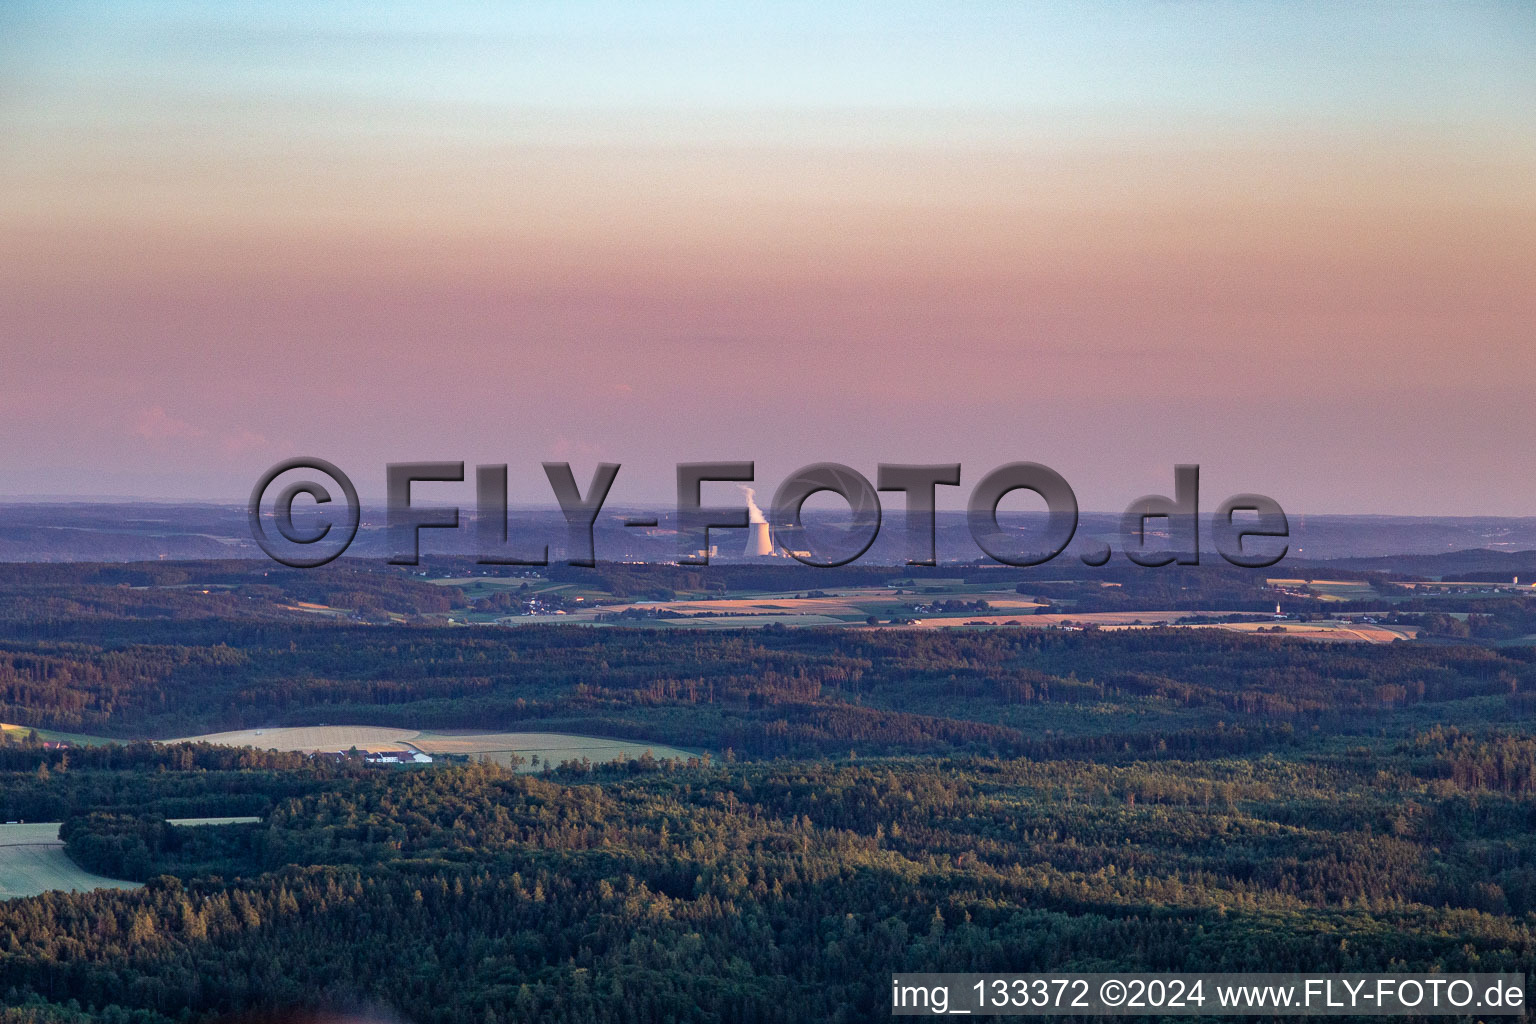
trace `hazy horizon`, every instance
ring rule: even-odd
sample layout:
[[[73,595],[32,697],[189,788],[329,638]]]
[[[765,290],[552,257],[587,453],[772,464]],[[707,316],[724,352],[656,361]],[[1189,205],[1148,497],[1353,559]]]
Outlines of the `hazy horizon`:
[[[378,495],[385,462],[429,459],[510,464],[514,503],[548,495],[539,462],[568,459],[583,482],[599,460],[624,464],[610,502],[669,503],[677,461],[754,458],[767,488],[806,463],[955,462],[966,467],[956,506],[981,474],[1009,460],[1043,461],[1071,482],[1083,508],[1118,509],[1143,493],[1169,491],[1176,462],[1202,464],[1202,508],[1251,490],[1309,514],[1528,515],[1533,506],[1529,382],[1536,378],[1536,8],[1521,4],[812,5],[745,11],[697,4],[473,6],[17,3],[0,9],[0,368],[8,382],[0,413],[0,494],[133,494],[239,502],[269,464],[305,453],[329,458]]]
[[[247,507],[248,496],[237,498],[157,497],[125,495],[21,494],[0,496],[0,505],[48,505],[197,506],[242,510]],[[1303,509],[1285,510],[1290,519],[1377,519],[1442,521],[1469,520],[1536,520],[1536,514],[1410,514],[1387,512],[1320,512]],[[416,504],[452,504],[456,498],[463,498],[458,507],[467,524],[475,514],[474,495],[467,491],[460,495],[445,489],[456,485],[438,484],[438,491],[416,498]],[[674,510],[675,500],[619,500],[611,498],[603,503],[602,514],[618,509]],[[510,501],[507,507],[510,512],[531,512],[561,515],[559,505],[552,499],[548,503]],[[883,511],[888,520],[881,531],[899,526],[904,510],[900,494],[891,494]],[[1082,507],[1078,510],[1081,517],[1121,517],[1125,509]],[[361,493],[363,512],[383,512],[387,508],[383,498]],[[1012,509],[1005,501],[1003,513],[1046,515],[1043,508],[1033,508],[1025,499]],[[942,516],[965,514],[963,502],[947,504],[940,503],[936,511]],[[1221,499],[1203,500],[1200,514],[1203,523],[1212,514]],[[817,512],[839,514],[834,499],[829,498]],[[728,494],[709,499],[723,505],[731,502]],[[305,499],[295,502],[295,511],[303,514]],[[746,528],[717,527],[713,529],[742,529]],[[820,500],[812,499],[807,509]]]

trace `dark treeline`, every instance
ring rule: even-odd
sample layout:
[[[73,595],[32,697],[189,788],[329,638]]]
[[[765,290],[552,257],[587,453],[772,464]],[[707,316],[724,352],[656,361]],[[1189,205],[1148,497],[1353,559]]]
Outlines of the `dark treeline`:
[[[463,600],[458,590],[433,585],[401,571],[344,564],[311,571],[290,569],[267,562],[195,562],[139,564],[36,564],[0,565],[0,625],[19,635],[45,635],[75,623],[126,620],[208,620],[293,619],[304,615],[293,606],[300,601],[339,608],[363,618],[389,611],[415,615],[448,611]]]
[[[464,603],[458,589],[430,584],[421,575],[473,578],[492,572],[468,559],[427,558],[418,570],[347,558],[316,570],[295,570],[267,561],[0,564],[0,623],[41,625],[67,623],[79,619],[194,617],[293,617],[293,603],[310,602],[368,615],[385,610],[410,615],[444,612]],[[1096,569],[1066,562],[1025,569],[997,565],[902,567],[857,564],[825,569],[792,563],[722,564],[700,567],[657,564],[602,563],[591,569],[556,563],[538,570],[543,578],[607,593],[615,601],[770,592],[807,592],[890,585],[917,594],[939,581],[961,578],[965,584],[1044,595],[1080,611],[1157,610],[1262,610],[1275,602],[1265,583],[1270,571],[1242,570],[1220,565],[1150,569],[1120,563]],[[1349,606],[1289,595],[1286,608],[1321,612]],[[1341,573],[1346,578],[1385,579],[1381,574]]]
[[[513,630],[394,630],[329,624],[225,623],[217,643],[133,642],[128,635],[144,626],[103,623],[67,642],[0,640],[0,721],[120,737],[189,735],[212,730],[323,722],[430,728],[537,727],[613,735],[758,755],[973,751],[982,754],[1069,753],[1105,750],[1106,735],[1133,751],[1152,752],[1135,734],[1158,734],[1166,744],[1191,728],[1213,736],[1212,752],[1233,750],[1215,732],[1218,722],[1243,729],[1249,737],[1287,728],[1347,728],[1387,711],[1477,697],[1522,701],[1536,691],[1536,649],[1412,644],[1328,646],[1214,631],[1152,630],[1119,632],[755,630],[683,633],[529,627]],[[1068,712],[1090,704],[1135,713],[1089,728]]]
[[[292,793],[372,771],[358,758],[317,760],[303,754],[197,744],[160,745],[146,742],[46,749],[39,744],[0,742],[0,776],[6,780],[0,795],[0,821],[59,821],[91,811],[132,814],[152,811],[167,818],[264,815],[279,800]]]
[[[703,747],[716,756],[687,763],[570,764],[528,775],[483,765],[401,768],[207,745],[44,746],[14,732],[0,739],[0,820],[59,821],[69,857],[101,875],[146,883],[140,890],[55,893],[0,902],[0,1024],[163,1024],[377,1006],[412,1022],[885,1020],[891,971],[1524,971],[1536,964],[1536,648],[1480,644],[1478,631],[1522,628],[1523,603],[1430,623],[1456,644],[1328,645],[1211,630],[1104,631],[472,629],[317,620],[286,608],[296,602],[423,613],[454,597],[412,575],[346,566],[309,575],[210,562],[199,566],[42,566],[0,571],[0,721],[130,739],[287,724],[377,724],[411,728],[546,729]],[[1144,599],[1231,610],[1253,578],[1146,572]],[[766,585],[754,567],[708,575],[624,568],[582,579],[595,590]],[[1060,575],[1053,604],[1126,590]],[[251,815],[259,823],[178,827],[166,819]],[[903,600],[929,600],[916,576],[902,578]]]
[[[221,773],[170,766],[55,770],[45,785],[68,788],[67,775],[118,776],[117,790],[140,808],[83,809],[64,825],[70,855],[95,870],[149,881],[143,890],[41,895],[0,904],[0,998],[19,1020],[194,1021],[231,1014],[383,1005],[420,1024],[472,1021],[884,1021],[891,971],[1197,970],[1270,971],[1536,970],[1536,843],[1531,798],[1438,765],[1480,739],[1442,731],[1362,751],[1321,751],[1291,759],[1106,764],[980,759],[601,767],[521,777],[491,766],[339,773],[312,766],[255,769],[276,794],[257,825],[182,827],[165,824],[163,807],[201,788],[212,805],[225,793]]]

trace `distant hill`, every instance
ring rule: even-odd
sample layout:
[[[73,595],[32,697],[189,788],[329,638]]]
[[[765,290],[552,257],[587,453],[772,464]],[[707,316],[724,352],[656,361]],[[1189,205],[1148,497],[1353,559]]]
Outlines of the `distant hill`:
[[[1536,582],[1536,550],[1505,552],[1478,548],[1437,554],[1397,554],[1378,557],[1330,559],[1316,564],[1332,569],[1402,574],[1411,576],[1483,582],[1506,582],[1517,575],[1523,580]]]
[[[250,536],[246,509],[236,504],[104,502],[16,502],[0,504],[0,562],[211,560],[264,557]],[[1327,561],[1332,567],[1439,574],[1414,567],[1392,568],[1372,560],[1403,555],[1463,559],[1448,563],[1447,572],[1482,571],[1504,572],[1508,563],[1498,559],[1536,558],[1536,517],[1429,517],[1290,514],[1289,564]],[[597,556],[608,561],[664,562],[676,558],[675,509],[665,506],[624,506],[606,505],[596,524]],[[552,560],[564,558],[567,533],[563,518],[555,508],[514,508],[509,523],[510,542],[522,548],[548,546]],[[985,563],[961,511],[939,511],[935,531],[939,560],[948,565]],[[476,550],[473,498],[466,498],[459,530],[425,530],[421,536],[421,550],[428,554],[471,556]],[[886,507],[885,525],[860,564],[903,566],[906,556],[900,498]],[[1119,514],[1083,511],[1073,546],[1056,564],[1058,568],[1101,539],[1119,551]],[[385,512],[379,507],[364,508],[361,529],[348,554],[361,558],[387,558]],[[741,561],[746,531],[717,530],[710,534],[722,562]],[[1039,513],[1003,513],[1004,525],[1027,533],[1040,528]],[[659,525],[649,530],[629,529],[623,522],[630,511],[654,515]],[[819,512],[807,516],[807,523],[840,527],[840,517]],[[1208,521],[1202,523],[1202,548],[1216,561]],[[1471,552],[1494,560],[1479,567],[1463,557]],[[1213,512],[1213,502],[1205,503],[1204,517]]]

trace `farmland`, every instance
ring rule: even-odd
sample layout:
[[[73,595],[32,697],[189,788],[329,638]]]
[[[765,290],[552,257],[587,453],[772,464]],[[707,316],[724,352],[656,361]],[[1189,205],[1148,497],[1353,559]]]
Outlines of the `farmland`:
[[[1104,628],[1170,625],[1191,613],[1182,611],[1131,611],[1127,612],[1105,612],[1070,614],[1032,614],[1021,618],[1018,614],[972,614],[918,619],[910,628],[930,629],[976,623],[988,625],[1018,624],[1037,628],[1092,625]],[[1205,614],[1222,615],[1235,613],[1217,611]]]
[[[1190,611],[1173,604],[1160,608],[1143,603],[1124,610],[1103,610],[1102,593],[1120,593],[1122,584],[1102,582],[1096,586],[1070,580],[1043,580],[1038,584],[1049,597],[1020,592],[1033,587],[971,581],[958,577],[893,578],[880,585],[839,586],[836,590],[695,592],[670,598],[616,602],[596,591],[583,590],[579,602],[556,609],[547,604],[510,616],[489,611],[483,599],[500,591],[546,596],[561,592],[573,598],[578,587],[535,578],[454,577],[430,581],[440,586],[457,588],[482,608],[447,616],[452,624],[526,626],[557,623],[667,630],[723,630],[760,627],[831,627],[928,630],[979,628],[1077,629],[1090,626],[1110,630],[1189,625]],[[1381,644],[1416,636],[1417,630],[1338,620],[1274,626],[1274,619],[1251,609],[1202,609],[1200,617],[1260,618],[1256,621],[1198,624],[1202,627],[1246,632],[1260,631],[1290,639]],[[1327,607],[1380,597],[1370,583],[1345,580],[1269,579],[1263,597],[1302,595]]]
[[[0,723],[0,736],[13,741],[17,741],[25,739],[35,732],[39,740],[46,742],[65,743],[78,746],[83,745],[96,745],[112,741],[104,737],[39,728],[35,729],[29,726],[7,723]]]
[[[308,752],[359,751],[421,751],[431,755],[460,754],[509,766],[515,754],[532,768],[535,756],[540,764],[557,765],[563,761],[587,759],[594,762],[637,759],[648,751],[656,758],[691,758],[697,753],[647,741],[629,741],[550,732],[504,732],[428,731],[368,726],[319,726],[255,729],[191,736],[165,742],[202,742],[223,746],[245,746],[266,750]]]
[[[1267,582],[1272,586],[1295,592],[1307,593],[1317,600],[1325,602],[1337,602],[1378,599],[1384,596],[1368,582],[1357,580],[1296,579],[1271,578]]]
[[[540,764],[557,765],[563,761],[587,759],[593,762],[637,759],[648,751],[657,759],[697,757],[697,753],[670,746],[640,741],[625,741],[546,732],[503,732],[481,733],[423,732],[410,742],[429,754],[467,754],[477,759],[509,765],[513,753],[529,760],[537,756]]]
[[[1191,627],[1196,628],[1218,628],[1247,633],[1263,631],[1298,639],[1345,642],[1390,643],[1397,640],[1415,638],[1420,630],[1411,626],[1393,626],[1344,620],[1326,620],[1309,622],[1278,622],[1269,624],[1254,622],[1247,622]]]
[[[374,1004],[421,1021],[629,1019],[732,1019],[881,1018],[884,977],[916,957],[937,970],[1238,969],[1524,971],[1531,965],[1534,652],[1485,641],[1536,635],[1536,609],[1450,594],[1339,602],[1275,591],[1263,577],[1155,570],[1117,580],[822,574],[800,583],[765,574],[694,580],[678,568],[628,567],[539,588],[480,583],[484,596],[343,568],[265,577],[214,617],[213,594],[100,585],[20,589],[0,654],[4,719],[59,731],[10,730],[0,749],[0,819],[65,822],[24,831],[0,858],[6,893],[44,893],[0,902],[0,989],[9,1004],[77,999],[79,1015],[13,1018],[16,1024],[206,1021],[236,1012]],[[354,748],[430,753],[435,765],[391,768],[300,753]],[[540,607],[599,628],[520,627]],[[90,615],[63,622],[59,602],[91,598]],[[194,814],[260,822],[185,829]],[[114,737],[117,748],[69,742],[92,734]],[[357,614],[292,613],[302,602]],[[633,1014],[635,992],[659,997]]]
[[[33,895],[52,890],[82,891],[100,888],[130,889],[140,887],[134,883],[105,878],[85,871],[74,864],[64,852],[64,846],[58,835],[59,823],[0,824],[0,900]]]
[[[59,834],[60,822],[33,823],[0,823],[0,900],[36,895],[47,891],[86,891],[105,888],[118,889],[137,889],[140,884],[101,876],[82,869],[69,858]],[[181,826],[209,826],[256,822],[262,819],[249,816],[168,819],[169,824]]]
[[[222,746],[244,746],[267,750],[307,752],[324,751],[344,751],[354,747],[363,751],[400,751],[413,749],[402,741],[420,734],[406,729],[364,726],[318,726],[253,729],[189,736],[164,741],[170,743],[191,743],[202,742]]]

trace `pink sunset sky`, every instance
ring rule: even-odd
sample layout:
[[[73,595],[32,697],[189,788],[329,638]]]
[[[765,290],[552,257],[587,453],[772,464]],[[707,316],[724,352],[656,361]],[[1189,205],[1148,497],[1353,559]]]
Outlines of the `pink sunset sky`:
[[[386,461],[438,459],[510,463],[515,501],[549,501],[539,462],[569,459],[583,485],[598,460],[625,464],[610,501],[670,501],[676,461],[755,458],[765,486],[806,462],[963,462],[966,485],[1005,460],[1045,461],[1071,480],[1085,509],[1109,509],[1170,486],[1175,462],[1201,463],[1208,508],[1232,491],[1264,491],[1295,512],[1536,515],[1536,7],[1511,4],[1204,4],[406,5],[6,3],[0,15],[0,497],[64,494],[241,500],[268,464],[303,453],[331,459],[377,496]]]

